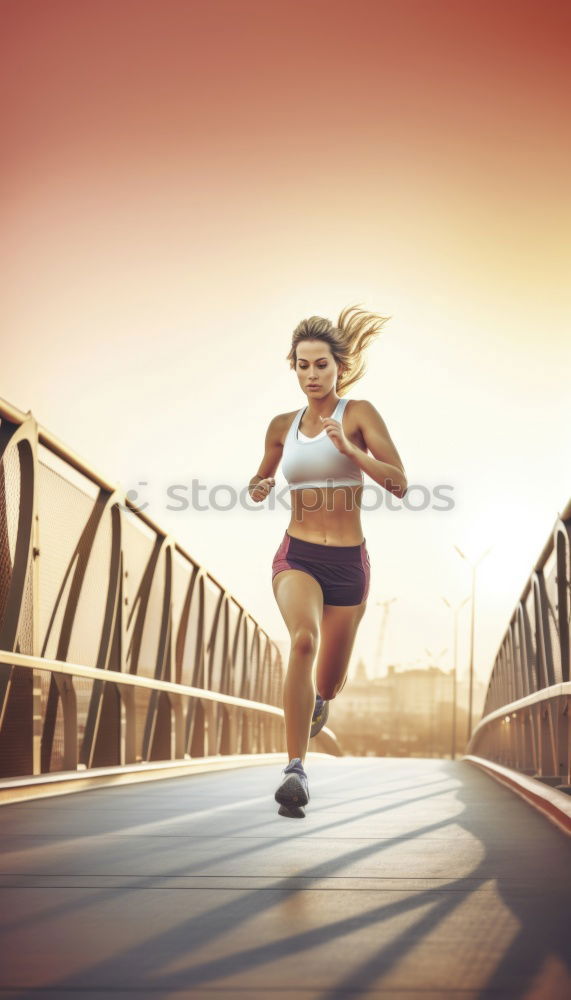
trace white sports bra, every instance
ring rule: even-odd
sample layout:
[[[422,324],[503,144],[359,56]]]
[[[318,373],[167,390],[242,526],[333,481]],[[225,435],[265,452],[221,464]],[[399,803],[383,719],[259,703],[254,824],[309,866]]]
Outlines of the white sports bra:
[[[316,437],[308,437],[298,430],[299,424],[307,406],[298,411],[289,429],[284,442],[282,457],[282,470],[291,490],[313,487],[327,487],[363,484],[363,472],[354,460],[340,453],[331,440],[324,428]],[[348,398],[341,398],[330,417],[341,422]]]

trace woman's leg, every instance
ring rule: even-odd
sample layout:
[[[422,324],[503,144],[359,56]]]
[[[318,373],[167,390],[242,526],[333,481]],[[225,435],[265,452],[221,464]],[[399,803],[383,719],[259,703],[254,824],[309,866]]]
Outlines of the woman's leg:
[[[367,600],[358,605],[344,606],[324,605],[321,626],[321,637],[317,662],[317,689],[324,700],[331,700],[337,695],[345,683],[352,649],[358,626],[365,612]]]
[[[288,668],[284,683],[283,694],[287,748],[289,759],[300,757],[303,763],[308,748],[311,719],[315,702],[315,685],[313,677],[313,668],[319,644],[321,618],[323,613],[323,593],[320,585],[314,577],[301,570],[291,569],[278,572],[272,582],[274,594],[290,635],[291,647]]]

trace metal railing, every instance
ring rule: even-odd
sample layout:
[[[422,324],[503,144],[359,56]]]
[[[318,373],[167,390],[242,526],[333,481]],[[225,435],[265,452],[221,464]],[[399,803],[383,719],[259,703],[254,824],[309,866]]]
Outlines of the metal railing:
[[[108,482],[37,423],[31,412],[24,413],[0,400],[0,778],[151,762],[200,758],[212,755],[275,753],[286,750],[281,706],[282,664],[278,647],[228,591],[175,541]],[[333,734],[324,729],[315,748],[340,753]]]
[[[571,698],[570,653],[571,565],[571,499],[556,521],[517,604],[494,661],[481,720],[472,735],[465,753],[479,756],[538,778],[553,786],[568,789],[571,785],[571,728],[569,724],[569,709]]]

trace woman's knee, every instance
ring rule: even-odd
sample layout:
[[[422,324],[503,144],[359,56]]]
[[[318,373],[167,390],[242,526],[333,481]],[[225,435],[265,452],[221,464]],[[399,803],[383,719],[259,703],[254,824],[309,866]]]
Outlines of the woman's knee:
[[[319,641],[319,635],[317,627],[307,625],[297,626],[292,633],[291,638],[291,646],[292,652],[300,656],[309,657],[314,657],[316,655]]]

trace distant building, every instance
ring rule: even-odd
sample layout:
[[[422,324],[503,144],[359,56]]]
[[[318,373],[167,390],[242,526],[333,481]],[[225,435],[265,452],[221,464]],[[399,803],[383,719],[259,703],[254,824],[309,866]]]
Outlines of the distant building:
[[[422,756],[451,756],[452,734],[453,674],[435,666],[398,670],[391,664],[385,677],[369,679],[364,659],[359,658],[353,676],[349,677],[341,694],[331,702],[328,726],[335,732],[345,753],[357,755]],[[456,752],[459,756],[465,751],[467,732],[468,680],[464,675],[457,684],[456,727]],[[481,716],[487,686],[474,676],[473,701],[473,728]],[[284,676],[287,669],[290,649],[290,640],[277,640],[276,644],[281,652]]]
[[[453,674],[435,666],[397,671],[394,666],[389,666],[387,677],[368,679],[365,663],[360,658],[355,673],[338,698],[331,703],[329,724],[338,737],[345,752],[357,755],[436,756],[450,756],[452,743]],[[467,712],[464,706],[463,685],[457,684],[456,736],[456,754],[464,752],[467,733]],[[474,725],[479,717],[486,687],[475,680],[474,689]]]

